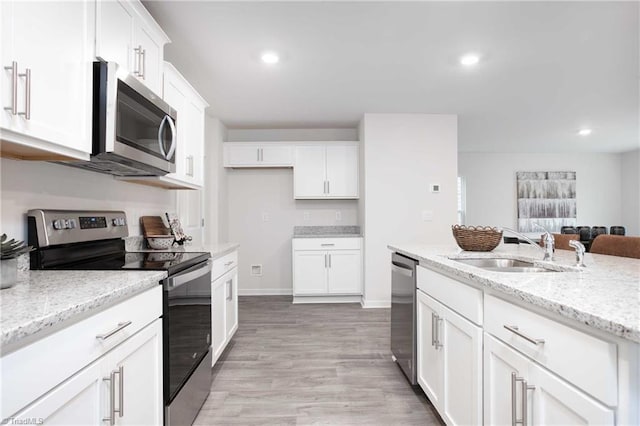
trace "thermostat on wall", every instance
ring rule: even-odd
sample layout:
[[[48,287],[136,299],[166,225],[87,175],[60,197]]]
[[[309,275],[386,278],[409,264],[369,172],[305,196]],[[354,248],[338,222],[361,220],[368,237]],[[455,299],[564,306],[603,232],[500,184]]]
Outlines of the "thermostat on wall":
[[[439,193],[440,191],[440,185],[438,184],[431,184],[430,187],[430,191],[433,193]]]

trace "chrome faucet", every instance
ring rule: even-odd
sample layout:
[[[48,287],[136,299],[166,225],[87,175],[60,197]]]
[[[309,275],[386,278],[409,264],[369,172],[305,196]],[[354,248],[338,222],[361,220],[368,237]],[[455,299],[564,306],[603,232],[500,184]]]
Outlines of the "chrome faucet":
[[[553,255],[555,246],[555,241],[553,235],[544,228],[536,224],[538,226],[544,230],[545,234],[543,239],[544,243],[544,247],[542,247],[537,243],[525,235],[512,229],[504,227],[500,228],[504,231],[507,231],[523,239],[538,249],[544,252],[543,261],[554,261]]]
[[[584,263],[584,256],[586,249],[585,247],[580,241],[576,240],[570,240],[569,245],[575,249],[576,255],[576,266],[581,268],[585,268],[586,266]]]

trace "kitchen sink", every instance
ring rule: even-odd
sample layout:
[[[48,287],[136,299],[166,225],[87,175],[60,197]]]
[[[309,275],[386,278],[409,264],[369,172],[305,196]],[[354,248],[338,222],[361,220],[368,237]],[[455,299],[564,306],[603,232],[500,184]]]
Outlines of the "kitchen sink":
[[[478,258],[474,259],[468,258],[470,259],[450,259],[452,260],[472,266],[478,267],[486,270],[500,272],[513,272],[528,273],[547,272],[551,272],[551,270],[535,266],[533,262],[522,261],[513,259],[495,258]]]

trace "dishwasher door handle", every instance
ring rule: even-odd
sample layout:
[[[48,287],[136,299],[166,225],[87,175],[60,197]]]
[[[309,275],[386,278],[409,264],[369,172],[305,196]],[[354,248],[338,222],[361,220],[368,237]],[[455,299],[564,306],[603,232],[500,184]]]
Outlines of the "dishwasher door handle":
[[[404,265],[396,263],[397,262],[392,262],[392,271],[393,273],[397,273],[408,277],[413,277],[414,272],[412,268],[408,268]]]

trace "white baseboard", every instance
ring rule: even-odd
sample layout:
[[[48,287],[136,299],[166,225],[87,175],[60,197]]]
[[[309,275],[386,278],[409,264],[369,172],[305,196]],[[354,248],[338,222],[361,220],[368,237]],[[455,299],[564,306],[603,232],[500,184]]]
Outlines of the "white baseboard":
[[[391,306],[391,302],[386,300],[368,300],[364,298],[361,301],[361,303],[362,307],[366,309],[381,308],[390,308]]]
[[[282,295],[292,295],[292,289],[238,289],[238,296],[261,296]]]
[[[294,296],[293,301],[294,304],[305,304],[328,303],[357,303],[361,301],[361,296]]]

